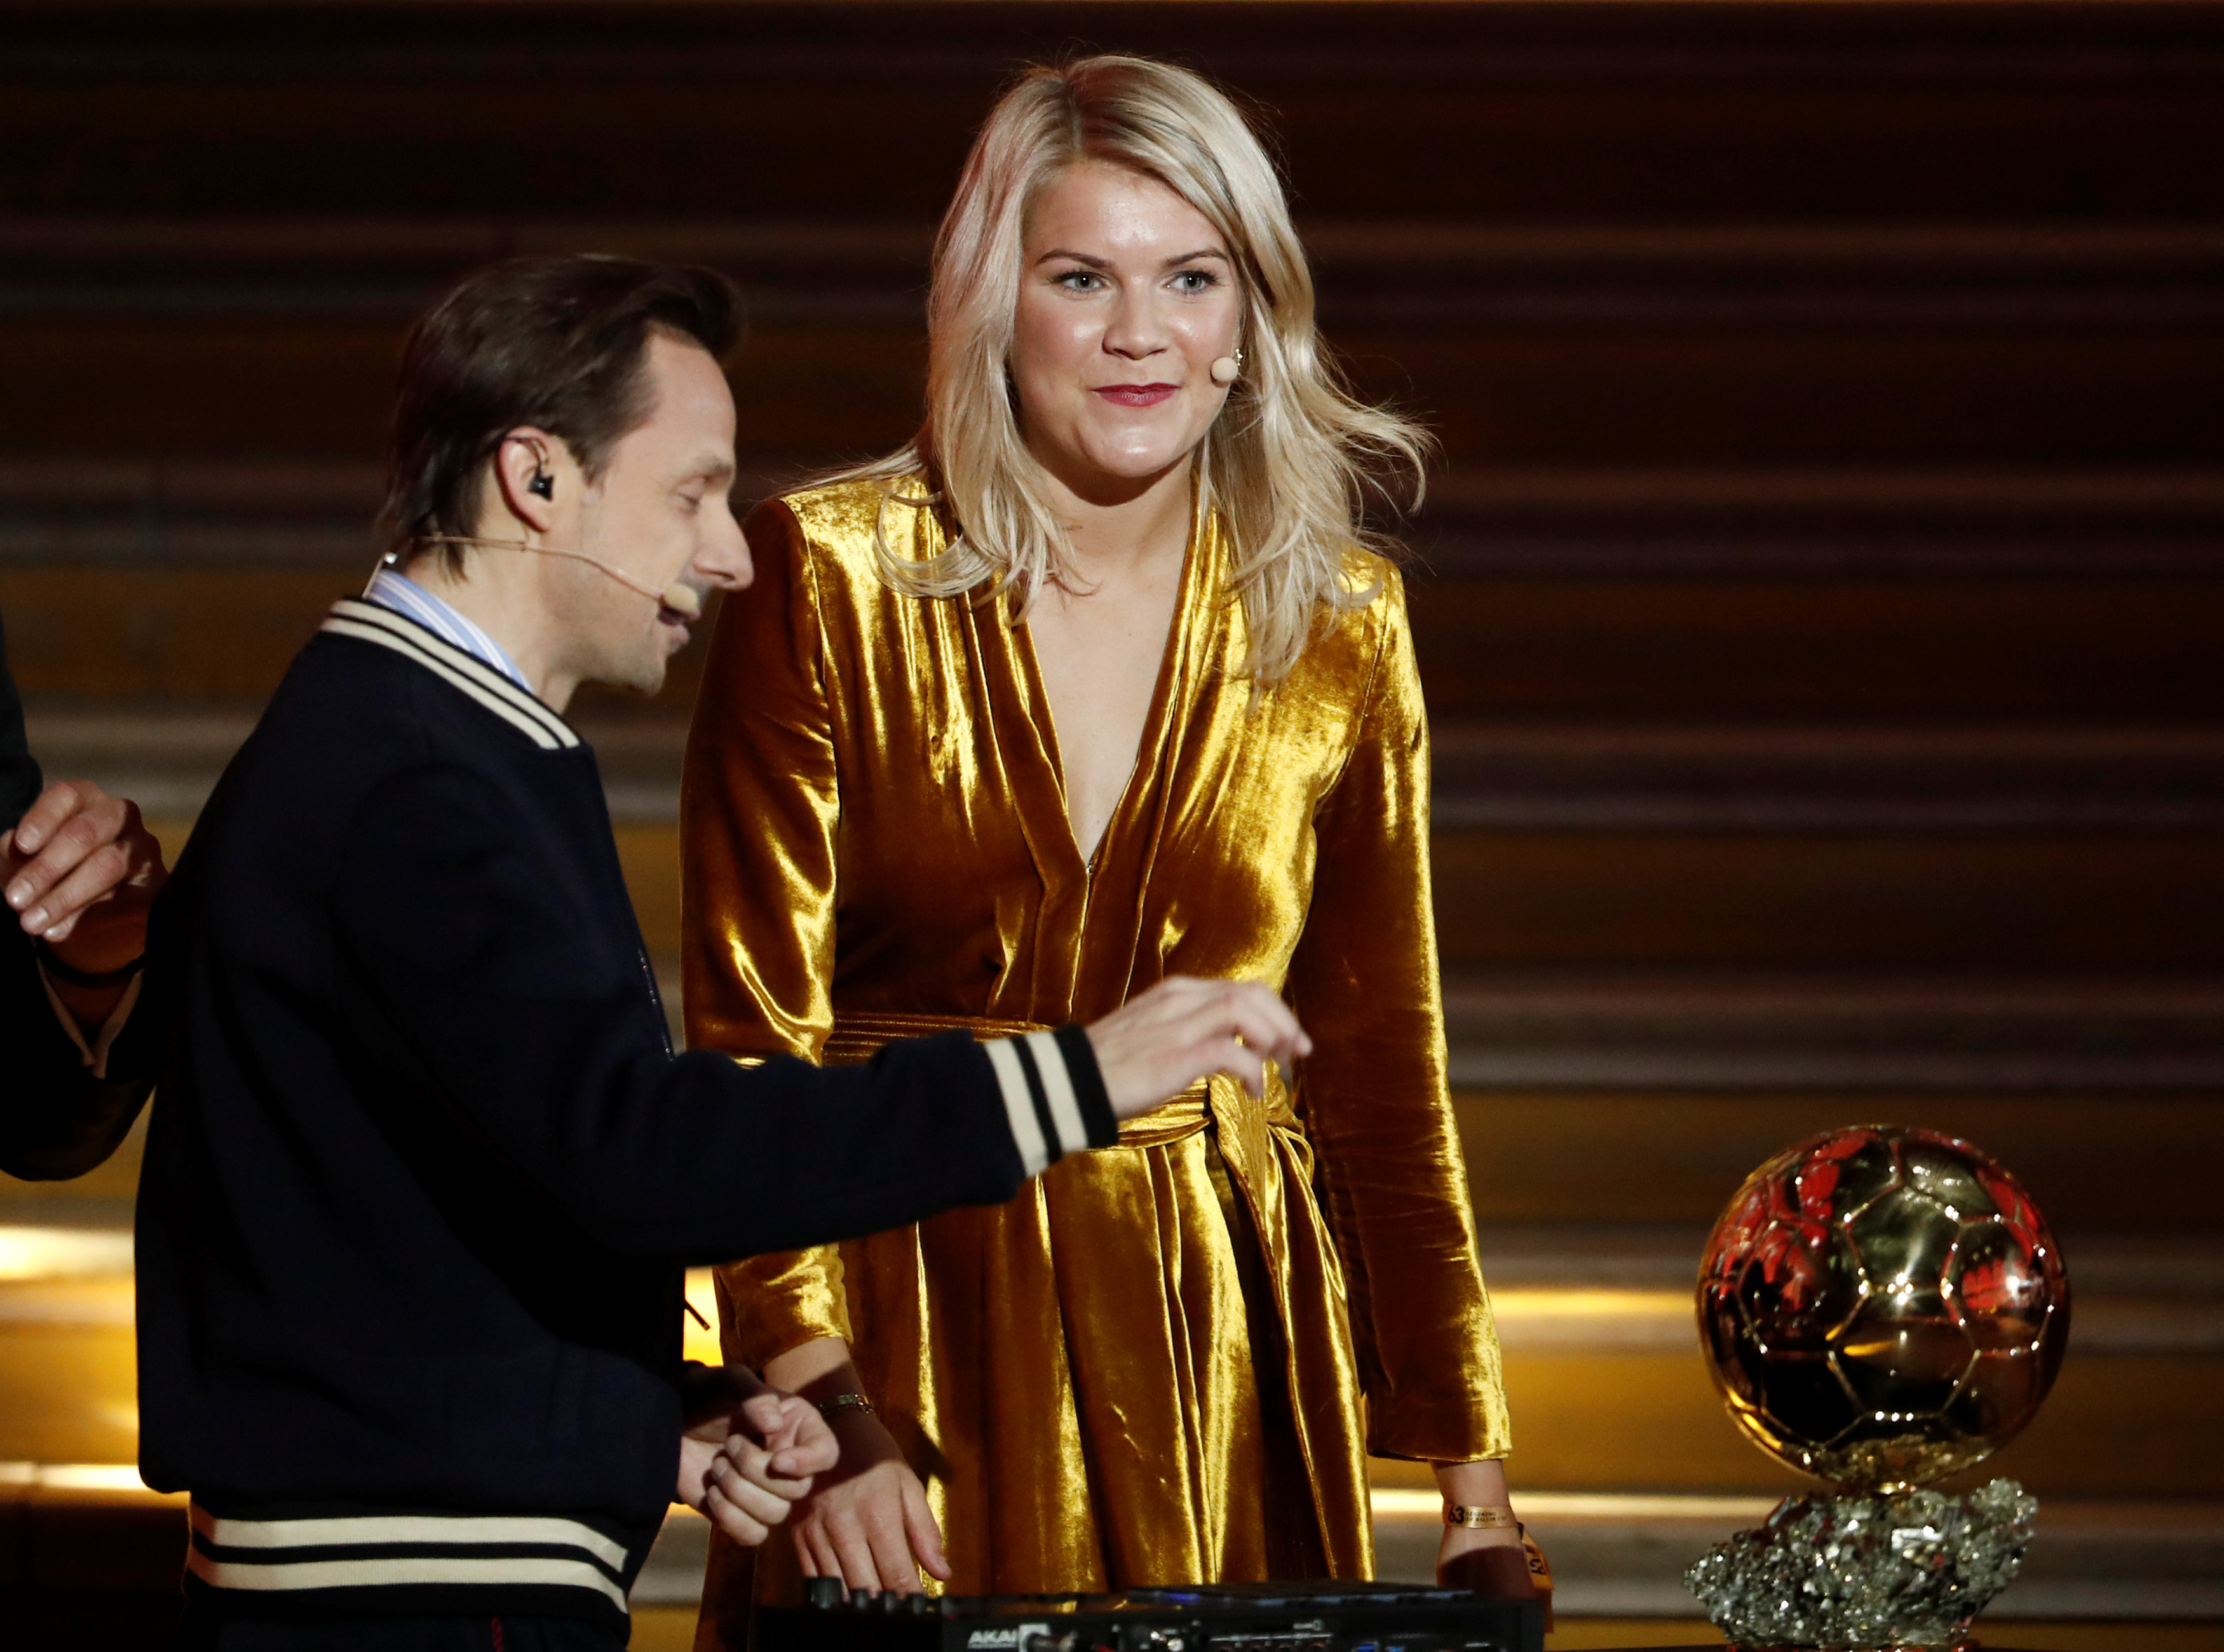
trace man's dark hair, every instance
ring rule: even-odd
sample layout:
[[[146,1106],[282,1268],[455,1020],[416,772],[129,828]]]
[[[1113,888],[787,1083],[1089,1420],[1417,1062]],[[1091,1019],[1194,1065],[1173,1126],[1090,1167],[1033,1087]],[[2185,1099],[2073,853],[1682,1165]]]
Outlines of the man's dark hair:
[[[695,343],[721,359],[732,349],[740,331],[740,297],[732,281],[715,271],[598,255],[521,257],[473,272],[414,328],[404,350],[389,445],[388,490],[380,519],[389,550],[408,558],[412,542],[435,534],[470,535],[474,532],[483,470],[509,431],[529,424],[562,439],[591,480],[599,477],[618,441],[652,415],[645,360],[649,336],[659,330]],[[452,568],[461,570],[462,551],[439,546]]]

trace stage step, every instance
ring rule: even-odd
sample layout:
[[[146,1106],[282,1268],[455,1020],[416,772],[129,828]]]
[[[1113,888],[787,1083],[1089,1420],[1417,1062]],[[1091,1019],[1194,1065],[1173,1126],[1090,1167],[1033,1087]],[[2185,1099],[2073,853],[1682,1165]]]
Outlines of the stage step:
[[[1842,1050],[1880,1081],[1899,1081],[1892,1046],[1962,1062],[1968,1081],[2043,1082],[1987,1062],[1987,1050],[2063,1058],[2050,1082],[2123,1084],[2130,1067],[2181,1086],[2216,1081],[2217,1038],[2205,1031],[2224,972],[2224,869],[2216,737],[2202,730],[1955,732],[1597,730],[1449,727],[1433,854],[1440,936],[1448,969],[1481,982],[1458,1008],[1474,1020],[1472,1043],[1501,1050],[1466,1071],[1472,1083],[1623,1082],[1652,1046],[1686,1052],[1701,1082],[1740,1081],[1708,1052],[1731,1023],[1760,1058],[1742,1082],[1800,1083]],[[111,713],[35,703],[29,728],[53,774],[81,773],[137,798],[176,840],[250,722],[246,713],[152,706]],[[581,717],[602,752],[622,854],[651,950],[678,949],[677,766],[685,733],[673,721]],[[1507,1018],[1537,1026],[1544,1043],[1508,1044]],[[2012,1030],[2044,1025],[2071,1032],[2021,1039]]]
[[[2071,830],[2176,833],[2224,828],[2224,730],[2197,725],[1880,727],[1626,725],[1439,722],[1434,730],[1433,826],[1441,833],[1634,831],[1974,835]],[[254,709],[212,701],[79,702],[50,696],[31,701],[28,729],[35,747],[55,772],[84,774],[138,800],[149,815],[189,817],[198,811],[222,767],[254,725]],[[593,699],[573,719],[595,749],[615,819],[634,825],[673,822],[686,723],[663,707],[623,708]]]
[[[2224,1088],[2224,924],[2196,921],[2224,883],[2218,737],[2200,728],[1914,730],[1449,724],[1440,729],[1435,858],[1455,1082],[1475,1093],[1641,1091],[2186,1094]],[[249,712],[150,703],[99,710],[35,701],[28,727],[53,775],[85,775],[139,801],[175,851],[220,767],[252,724]],[[667,960],[678,950],[678,770],[685,726],[669,717],[582,716],[601,761],[624,861],[652,951]]]
[[[2014,1170],[2055,1220],[2066,1227],[2111,1235],[2214,1235],[2221,1231],[2211,1170],[2224,1150],[2224,1113],[2208,1086],[2177,1093],[2071,1087],[2020,1090],[1852,1084],[1775,1090],[1714,1088],[1690,1077],[1644,1089],[1466,1089],[1455,1093],[1472,1195],[1484,1223],[1670,1223],[1701,1232],[1715,1219],[1748,1172],[1779,1151],[1828,1129],[1886,1122],[1935,1128],[1973,1142]],[[1682,1254],[1696,1267],[1696,1244]]]
[[[1794,840],[1865,832],[1898,839],[1962,839],[2087,832],[2138,839],[2206,835],[2224,827],[2224,725],[2088,723],[1887,725],[1484,721],[1437,718],[1433,730],[1433,825],[1438,835],[1486,842],[1555,832],[1574,840],[1640,834]],[[111,699],[33,693],[27,731],[47,768],[85,776],[139,799],[149,815],[191,817],[255,722],[255,707],[214,698]],[[615,818],[634,825],[676,822],[686,709],[660,699],[648,704],[586,698],[572,718],[597,753]]]
[[[1800,725],[1997,728],[2012,745],[2020,724],[2218,726],[2224,716],[2224,569],[2213,573],[2022,577],[1701,578],[1414,577],[1412,590],[1418,648],[1434,716],[1442,722]],[[251,554],[230,561],[116,563],[54,557],[0,564],[0,598],[17,675],[26,694],[85,698],[167,697],[260,702],[334,598],[361,590],[376,552],[359,517],[356,557],[294,564]],[[700,670],[700,645],[679,656],[659,706],[684,716]]]
[[[1937,4],[1449,6],[1392,1],[1361,5],[1099,3],[1089,13],[1088,45],[1166,54],[1227,77],[1260,107],[1312,209],[1387,218],[1710,222],[1754,211],[1789,218],[2224,217],[2224,192],[2207,159],[2224,145],[2224,38],[2208,8],[2131,3],[2030,8]],[[0,57],[0,130],[19,161],[0,182],[0,210],[30,216],[404,214],[483,218],[493,202],[517,216],[723,213],[932,222],[981,114],[1017,64],[1075,47],[1070,16],[995,0],[991,3],[501,9],[367,6],[299,12],[140,12],[122,49],[111,5],[38,8],[17,22]]]
[[[0,1463],[0,1623],[13,1645],[80,1649],[143,1645],[165,1633],[182,1606],[177,1582],[186,1535],[181,1498],[148,1492],[128,1467]],[[2166,1620],[2224,1617],[2224,1504],[2128,1503],[2055,1498],[2043,1503],[2036,1540],[2017,1580],[1987,1614],[1989,1639],[2015,1619]],[[1557,1609],[1565,1619],[1692,1618],[1697,1610],[1680,1586],[1683,1571],[1711,1545],[1766,1516],[1772,1497],[1526,1491],[1521,1512],[1555,1564]],[[644,1630],[684,1636],[700,1597],[710,1529],[701,1516],[674,1507],[632,1592],[638,1648]],[[1374,1503],[1381,1575],[1399,1580],[1429,1581],[1440,1521],[1435,1496],[1418,1485],[1378,1482]]]
[[[1403,403],[1431,426],[1452,464],[1709,464],[1730,455],[1752,465],[2213,465],[2224,459],[2224,437],[2205,390],[2224,365],[2224,317],[2179,324],[1981,331],[1975,324],[1804,325],[1737,318],[1668,325],[1578,319],[1460,326],[1433,318],[1404,329],[1343,326],[1330,336],[1364,396]],[[63,312],[0,315],[0,344],[17,389],[0,411],[0,445],[21,453],[136,448],[188,455],[376,456],[380,447],[406,316],[139,314],[112,318]],[[843,451],[895,446],[918,425],[925,362],[916,316],[874,324],[774,312],[735,360],[739,442],[806,463]]]
[[[2043,1504],[2036,1540],[2016,1582],[1988,1609],[1988,1640],[1993,1621],[2018,1617],[2109,1619],[2125,1617],[2126,1585],[2135,1579],[2141,1613],[2161,1620],[2224,1615],[2224,1504],[2117,1503],[2057,1499]],[[1672,1617],[1696,1616],[1698,1609],[1681,1585],[1684,1570],[1733,1531],[1760,1524],[1778,1500],[1768,1495],[1711,1496],[1529,1491],[1520,1497],[1520,1513],[1555,1567],[1555,1611],[1570,1617]],[[1441,1523],[1441,1499],[1400,1478],[1377,1481],[1374,1502],[1379,1573],[1397,1581],[1431,1582]],[[709,1523],[688,1511],[673,1511],[632,1594],[635,1609],[692,1607],[699,1600],[709,1541]]]
[[[1516,1484],[1570,1490],[1685,1491],[1703,1489],[1782,1494],[1791,1477],[1745,1441],[1728,1421],[1699,1349],[1691,1295],[1706,1226],[1542,1224],[1521,1229],[1492,1226],[1487,1219],[1480,1232],[1485,1267],[1501,1315],[1508,1401],[1516,1422]],[[2047,1405],[2027,1431],[1956,1485],[2000,1473],[2019,1478],[2043,1496],[2224,1498],[2224,1425],[2211,1424],[2203,1397],[2224,1379],[2224,1245],[2215,1233],[2129,1235],[2067,1229],[2059,1236],[2079,1291],[2071,1356]]]
[[[2057,467],[1570,463],[1538,466],[1498,462],[1432,472],[1423,514],[1404,530],[1416,553],[1411,577],[1646,581],[1701,575],[1924,582],[1978,576],[2217,577],[2224,558],[2224,470],[2214,466]],[[136,566],[357,565],[368,554],[383,479],[375,456],[205,455],[184,449],[148,455],[112,449],[0,452],[0,566],[66,561]],[[737,495],[746,501],[777,489],[793,476],[793,462],[774,451],[743,451]]]
[[[2224,1617],[2224,1503],[2151,1503],[2043,1499],[2035,1540],[2015,1582],[1987,1610],[1987,1643],[2001,1641],[2003,1618],[2120,1619],[2133,1599],[2138,1615],[2163,1619]],[[1760,1524],[1774,1505],[1774,1498],[1538,1492],[1520,1498],[1520,1513],[1554,1565],[1556,1611],[1571,1617],[1673,1617],[1697,1612],[1681,1580],[1687,1567],[1734,1531]],[[1376,1491],[1375,1529],[1381,1575],[1412,1581],[1431,1580],[1441,1523],[1440,1500],[1418,1487]]]
[[[1701,1357],[1690,1296],[1704,1226],[1483,1226],[1482,1254],[1500,1317],[1509,1403],[1516,1424],[1516,1485],[1570,1491],[1782,1494],[1792,1478],[1747,1443],[1730,1423]],[[2224,1249],[2215,1233],[2123,1235],[2064,1229],[2061,1241],[2078,1294],[2069,1359],[2040,1417],[1980,1472],[2014,1475],[2043,1497],[2224,1498],[2224,1426],[2208,1401],[2224,1376]],[[130,1289],[111,1230],[16,1223],[0,1195],[0,1461],[129,1462],[136,1453]],[[709,1299],[708,1272],[691,1276],[691,1297]],[[711,1353],[709,1337],[696,1334],[690,1352]]]
[[[1821,219],[1810,215],[1739,222],[1445,217],[1330,216],[1309,191],[1297,222],[1321,286],[1325,326],[1449,328],[1682,324],[1828,325],[1895,331],[1969,325],[1985,333],[2210,325],[2223,318],[2224,232],[2198,219],[2004,218],[1990,206],[1980,219]],[[595,249],[724,268],[743,284],[759,322],[837,321],[869,328],[913,324],[930,255],[932,224],[918,218],[611,217],[334,216],[329,209],[306,217],[0,215],[0,313],[107,318],[357,315],[406,322],[460,270],[507,256]]]

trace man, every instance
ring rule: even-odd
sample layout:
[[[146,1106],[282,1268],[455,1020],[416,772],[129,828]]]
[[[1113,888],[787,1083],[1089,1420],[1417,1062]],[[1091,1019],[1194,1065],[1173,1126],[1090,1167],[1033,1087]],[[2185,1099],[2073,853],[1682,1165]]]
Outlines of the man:
[[[0,1050],[7,1051],[0,1083],[0,1172],[30,1180],[80,1176],[106,1158],[128,1131],[150,1086],[142,1056],[136,1064],[115,1048],[137,995],[148,909],[165,875],[161,849],[131,804],[85,781],[60,782],[41,791],[40,769],[27,747],[20,705],[0,632],[0,891],[15,921],[0,924]]]
[[[831,1434],[800,1402],[758,1393],[752,1441],[732,1408],[755,1384],[738,1372],[683,1447],[683,1405],[713,1378],[680,1365],[681,1266],[899,1225],[952,1203],[1001,1201],[1063,1152],[1113,1141],[1115,1124],[1216,1070],[1248,1075],[1305,1048],[1289,1012],[1262,988],[1173,982],[1098,1025],[983,1045],[962,1034],[899,1044],[862,1069],[673,1054],[622,880],[591,755],[559,714],[583,681],[655,690],[705,590],[747,585],[749,554],[729,506],[735,411],[717,360],[735,336],[734,295],[722,277],[610,260],[555,258],[500,265],[464,281],[412,336],[394,426],[389,562],[363,601],[338,604],[218,785],[155,915],[154,949],[170,1040],[141,1189],[139,1305],[142,1472],[152,1485],[193,1493],[187,1640],[218,1648],[619,1646],[627,1587],[675,1494],[753,1542],[831,1460]]]

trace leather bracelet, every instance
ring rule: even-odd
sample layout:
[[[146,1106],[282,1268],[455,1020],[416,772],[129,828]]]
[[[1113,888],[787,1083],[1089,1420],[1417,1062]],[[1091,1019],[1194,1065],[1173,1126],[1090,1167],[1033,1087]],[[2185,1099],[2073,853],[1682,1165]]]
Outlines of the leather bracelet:
[[[875,1408],[865,1396],[853,1391],[837,1394],[818,1404],[817,1408],[823,1419],[830,1421],[841,1413],[854,1410],[861,1410],[869,1416],[876,1415]]]
[[[86,990],[107,989],[123,986],[142,972],[147,961],[144,953],[120,968],[104,972],[90,972],[71,966],[54,953],[42,937],[34,943],[42,967],[54,979],[70,986]]]
[[[1512,1510],[1505,1506],[1464,1505],[1447,1504],[1444,1513],[1445,1523],[1449,1526],[1475,1529],[1516,1529],[1519,1523]]]

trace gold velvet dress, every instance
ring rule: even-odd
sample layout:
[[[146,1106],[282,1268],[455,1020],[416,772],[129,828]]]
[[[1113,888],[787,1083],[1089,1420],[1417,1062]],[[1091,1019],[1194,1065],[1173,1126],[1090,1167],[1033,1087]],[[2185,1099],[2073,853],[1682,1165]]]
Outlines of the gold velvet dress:
[[[928,1490],[961,1592],[1060,1591],[1147,1583],[1372,1573],[1365,1452],[1436,1461],[1501,1457],[1509,1448],[1497,1347],[1450,1103],[1428,871],[1428,739],[1401,588],[1393,569],[1355,552],[1352,576],[1374,599],[1325,620],[1290,678],[1257,701],[1239,672],[1246,631],[1215,520],[1199,520],[1135,770],[1091,863],[1080,855],[1064,807],[1056,735],[1028,635],[1003,601],[926,600],[895,593],[876,571],[874,486],[843,483],[767,504],[748,525],[756,582],[723,603],[688,747],[683,804],[686,1022],[692,1047],[856,1062],[891,1038],[962,1025],[989,1033],[1096,1018],[1167,974],[1261,980],[1286,989],[1317,1051],[1260,1101],[1220,1079],[1124,1127],[1121,1146],[1066,1158],[1001,1207],[958,1209],[912,1228],[721,1271],[726,1357],[755,1365],[821,1336],[849,1341],[868,1393]],[[789,1597],[798,1567],[780,1534],[756,1557],[723,1543],[713,1554],[700,1646],[741,1645],[750,1593]],[[899,554],[926,555],[944,542],[932,512],[897,508],[888,532]]]

